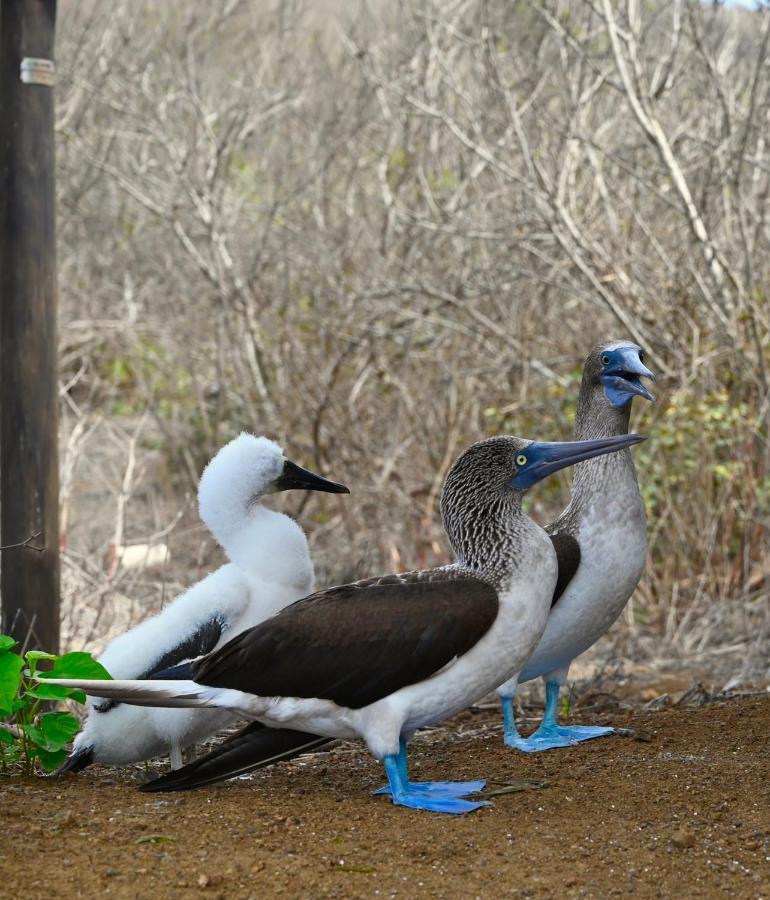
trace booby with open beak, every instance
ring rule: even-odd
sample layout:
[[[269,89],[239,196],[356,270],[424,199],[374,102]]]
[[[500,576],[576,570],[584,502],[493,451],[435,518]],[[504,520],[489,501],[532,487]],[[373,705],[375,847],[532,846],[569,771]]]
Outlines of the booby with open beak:
[[[571,661],[592,646],[614,623],[639,582],[646,564],[647,534],[645,511],[631,454],[628,450],[582,462],[575,468],[571,502],[557,520],[547,527],[558,557],[559,575],[545,632],[520,673],[497,690],[503,706],[505,744],[530,753],[574,744],[613,733],[613,728],[594,726],[562,726],[557,723],[558,694],[566,680]],[[575,439],[602,439],[627,434],[633,397],[654,401],[654,395],[641,383],[641,378],[656,379],[653,373],[644,363],[644,351],[634,343],[613,341],[594,348],[585,361],[575,423]],[[520,736],[515,721],[514,698],[517,684],[542,675],[546,689],[546,710],[542,724],[527,738]]]
[[[189,666],[190,679],[142,681],[53,680],[99,697],[144,705],[227,709],[272,728],[291,729],[327,738],[363,738],[372,754],[384,763],[391,800],[398,805],[447,813],[469,812],[484,804],[464,798],[482,788],[483,781],[412,783],[407,775],[407,742],[417,728],[445,719],[475,701],[521,669],[545,628],[557,576],[556,552],[547,534],[522,512],[522,495],[537,481],[566,466],[631,446],[643,439],[635,434],[598,440],[563,443],[537,443],[508,436],[488,439],[469,447],[450,468],[442,493],[442,517],[459,561],[445,567],[371,579],[322,591],[295,603]]]
[[[220,449],[204,470],[198,492],[200,516],[227,553],[230,561],[187,590],[158,614],[111,641],[99,660],[116,678],[151,679],[153,673],[203,655],[309,593],[314,588],[314,571],[306,536],[294,519],[261,505],[263,495],[286,490],[310,490],[348,494],[348,488],[306,470],[287,459],[278,444],[266,438],[243,433]],[[233,717],[226,709],[148,709],[111,700],[91,700],[88,718],[74,742],[72,753],[56,774],[80,770],[92,763],[122,766],[170,753],[173,768],[182,767],[182,750],[214,733]]]

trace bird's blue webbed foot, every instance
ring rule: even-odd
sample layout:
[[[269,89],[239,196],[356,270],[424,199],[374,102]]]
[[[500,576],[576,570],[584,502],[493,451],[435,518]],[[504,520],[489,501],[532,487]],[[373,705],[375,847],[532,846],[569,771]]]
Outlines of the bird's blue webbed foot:
[[[518,747],[526,752],[534,752],[563,747],[573,746],[583,741],[601,737],[614,733],[615,729],[611,727],[589,726],[561,726],[555,723],[543,722],[539,728],[528,738],[521,741],[528,746]]]
[[[437,795],[442,794],[446,796],[465,797],[483,790],[486,784],[486,780],[474,780],[476,781],[452,782],[409,782],[409,788],[417,792],[433,793]],[[374,791],[372,795],[392,794],[390,784]]]
[[[592,726],[561,726],[557,723],[556,718],[559,684],[555,682],[548,682],[546,686],[546,708],[543,722],[533,734],[525,738],[520,735],[516,725],[513,698],[507,697],[502,698],[504,721],[504,741],[506,745],[524,752],[539,752],[550,749],[573,746],[583,741],[601,737],[614,733],[614,729],[610,727]]]
[[[410,789],[405,792],[391,795],[392,802],[398,805],[434,812],[450,814],[460,814],[474,811],[489,804],[484,801],[474,802],[444,794],[438,795],[420,791],[416,792]]]
[[[402,741],[399,753],[385,757],[384,762],[389,784],[373,793],[378,794],[390,794],[393,803],[417,809],[453,814],[458,814],[472,811],[489,804],[483,801],[469,801],[462,798],[482,790],[486,782],[482,780],[462,782],[429,782],[413,783],[408,780],[405,745]]]

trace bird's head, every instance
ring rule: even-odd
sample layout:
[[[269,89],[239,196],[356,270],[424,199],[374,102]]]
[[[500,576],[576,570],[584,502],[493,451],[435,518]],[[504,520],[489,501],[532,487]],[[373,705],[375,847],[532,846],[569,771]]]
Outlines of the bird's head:
[[[259,437],[244,432],[220,449],[203,471],[198,492],[200,516],[220,542],[226,541],[229,535],[243,525],[244,518],[256,503],[266,494],[296,489],[340,493],[350,493],[347,487],[302,468],[287,458],[279,445],[266,437]]]
[[[655,379],[655,375],[644,363],[645,351],[633,342],[614,341],[601,344],[592,350],[586,360],[584,368],[584,381],[590,388],[601,391],[609,404],[616,408],[625,408],[636,395],[653,402],[656,398],[641,382],[641,378]]]
[[[218,493],[227,485],[238,487],[245,502],[252,503],[265,494],[295,489],[340,493],[349,493],[349,489],[343,485],[304,469],[287,458],[279,444],[265,437],[257,437],[243,431],[239,436],[221,448],[204,470],[200,480],[199,492],[201,496]]]
[[[444,483],[441,499],[441,510],[446,530],[453,547],[460,558],[468,559],[474,544],[504,532],[509,516],[520,511],[522,495],[538,482],[559,470],[587,459],[623,449],[646,439],[638,434],[624,434],[592,440],[564,442],[539,442],[512,436],[497,436],[475,443],[463,452],[450,469]]]

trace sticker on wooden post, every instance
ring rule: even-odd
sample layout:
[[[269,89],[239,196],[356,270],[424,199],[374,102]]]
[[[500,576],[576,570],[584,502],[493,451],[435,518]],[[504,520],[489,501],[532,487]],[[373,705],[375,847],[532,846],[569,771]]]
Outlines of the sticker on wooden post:
[[[53,86],[55,75],[55,65],[52,60],[41,58],[34,58],[26,57],[22,59],[20,69],[20,76],[22,83],[29,84],[49,86]]]

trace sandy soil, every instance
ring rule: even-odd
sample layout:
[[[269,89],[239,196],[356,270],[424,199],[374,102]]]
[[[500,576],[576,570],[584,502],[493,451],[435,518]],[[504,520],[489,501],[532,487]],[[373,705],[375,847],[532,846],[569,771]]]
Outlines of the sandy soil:
[[[380,766],[353,744],[224,785],[187,794],[143,795],[132,782],[145,775],[97,770],[60,780],[0,780],[3,837],[0,846],[0,896],[17,898],[82,897],[342,897],[698,897],[770,898],[770,698],[761,696],[693,708],[613,712],[613,724],[635,729],[635,735],[594,741],[572,749],[525,756],[502,747],[498,717],[491,709],[464,713],[448,727],[416,738],[411,755],[415,779],[488,777],[491,791],[512,783],[529,789],[495,795],[490,807],[465,817],[450,817],[394,807],[386,798],[368,796],[383,780]],[[594,712],[590,721],[607,720]]]

